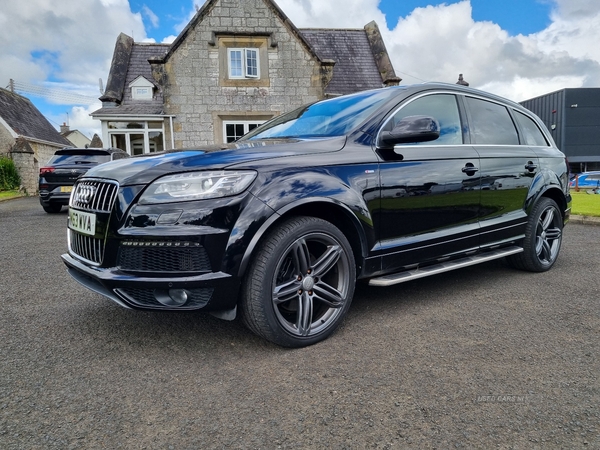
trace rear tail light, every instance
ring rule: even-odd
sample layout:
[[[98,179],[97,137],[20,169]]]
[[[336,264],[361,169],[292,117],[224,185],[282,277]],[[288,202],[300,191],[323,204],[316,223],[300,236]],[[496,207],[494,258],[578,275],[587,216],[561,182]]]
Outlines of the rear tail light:
[[[41,168],[40,169],[40,175],[43,175],[47,173],[51,173],[55,171],[55,168],[53,167],[43,167]]]

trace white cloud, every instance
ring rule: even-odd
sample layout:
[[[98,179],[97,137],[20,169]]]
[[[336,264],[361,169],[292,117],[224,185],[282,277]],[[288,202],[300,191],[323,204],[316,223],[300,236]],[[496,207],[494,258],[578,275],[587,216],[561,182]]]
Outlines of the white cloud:
[[[474,22],[469,0],[449,5],[431,6],[416,9],[407,17],[401,18],[393,30],[382,30],[394,66],[406,84],[421,80],[432,81],[456,82],[459,73],[463,73],[466,80],[474,87],[485,89],[518,101],[566,87],[600,86],[600,50],[596,44],[600,38],[600,28],[598,7],[582,16],[571,15],[564,19],[559,6],[553,13],[551,25],[545,31],[527,36],[511,36],[497,25],[490,22]]]
[[[159,18],[147,5],[143,5],[142,10],[142,14],[150,21],[151,25],[155,28],[159,26],[159,22],[160,22]]]
[[[512,36],[492,22],[477,22],[473,20],[471,4],[466,0],[456,3],[417,8],[406,17],[400,17],[396,24],[389,23],[392,29],[387,29],[385,16],[378,10],[378,0],[332,0],[325,2],[318,0],[276,0],[279,5],[298,27],[361,27],[371,20],[377,20],[395,69],[405,85],[425,81],[439,81],[455,83],[460,72],[471,85],[519,101],[566,87],[600,86],[600,23],[600,5],[597,0],[553,0],[554,6],[550,26],[541,32],[527,36]]]
[[[69,115],[69,124],[71,130],[78,130],[87,136],[91,139],[95,133],[101,137],[101,132],[99,120],[94,120],[90,115],[90,113],[100,108],[102,103],[98,102],[87,107],[73,107]],[[103,144],[107,146],[108,142]]]
[[[551,0],[554,6],[550,24],[544,31],[526,36],[511,36],[494,23],[474,21],[470,2],[466,0],[419,8],[387,27],[385,15],[378,9],[380,0],[275,0],[298,28],[361,28],[373,19],[378,23],[397,74],[403,78],[403,84],[434,80],[455,83],[460,72],[473,87],[485,89],[518,101],[567,87],[600,86],[600,3],[596,0]],[[67,84],[67,90],[79,85],[84,95],[98,95],[97,84],[101,76],[106,82],[116,38],[122,32],[133,36],[137,42],[155,42],[146,35],[142,16],[154,27],[159,25],[159,17],[146,5],[140,13],[132,13],[128,0],[65,0],[58,2],[43,0],[23,0],[4,3],[0,13],[0,86],[6,86],[10,78],[25,82],[40,83],[50,80]],[[70,111],[71,127],[99,131],[99,123],[88,117],[88,113],[97,109],[98,105]],[[204,0],[186,0],[185,10],[179,10],[180,16],[186,18],[175,27],[177,32],[184,28],[196,12],[194,5],[202,6]],[[163,38],[162,43],[170,43],[177,37],[173,35]],[[64,116],[55,122],[63,123]]]
[[[132,35],[138,40],[147,38],[141,15],[132,13],[127,0],[63,0],[59,2],[49,2],[45,0],[7,1],[0,10],[0,85],[6,85],[11,78],[27,82],[37,82],[49,79],[78,83],[95,83],[100,76],[105,77],[108,72],[116,39],[120,31]]]
[[[170,44],[178,37],[174,35],[171,35],[166,37],[161,41],[161,43],[166,44]]]
[[[303,28],[361,28],[369,22],[373,20],[377,21],[379,26],[385,26],[385,16],[378,8],[379,0],[331,0],[327,1],[317,0],[276,0],[276,2],[296,27]]]

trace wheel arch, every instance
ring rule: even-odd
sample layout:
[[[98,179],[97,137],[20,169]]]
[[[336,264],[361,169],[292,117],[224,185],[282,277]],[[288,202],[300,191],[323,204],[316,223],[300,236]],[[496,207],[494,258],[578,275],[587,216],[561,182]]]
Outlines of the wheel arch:
[[[568,201],[565,195],[565,191],[568,187],[563,188],[561,181],[557,175],[550,171],[544,171],[531,186],[539,186],[537,192],[531,192],[530,201],[528,202],[527,213],[530,214],[532,209],[539,200],[544,197],[552,199],[558,206],[561,212],[563,219],[563,223],[567,219],[566,214],[569,206]]]
[[[328,221],[339,229],[347,238],[354,254],[357,275],[362,271],[364,259],[368,253],[367,240],[360,221],[352,211],[345,205],[328,198],[305,198],[284,207],[262,224],[251,240],[242,258],[238,274],[241,279],[247,271],[248,265],[260,242],[268,232],[280,223],[294,216],[307,216],[319,218]]]
[[[561,212],[564,222],[567,208],[567,201],[565,197],[563,192],[557,187],[551,187],[540,194],[539,198],[544,197],[549,198],[556,202]]]

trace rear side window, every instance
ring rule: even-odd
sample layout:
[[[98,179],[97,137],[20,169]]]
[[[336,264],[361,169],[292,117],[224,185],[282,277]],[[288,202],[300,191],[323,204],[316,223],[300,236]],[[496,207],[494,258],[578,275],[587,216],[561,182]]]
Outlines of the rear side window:
[[[434,94],[418,98],[402,107],[395,113],[390,121],[385,125],[384,130],[389,131],[403,118],[408,116],[421,115],[432,117],[436,119],[440,125],[440,136],[437,140],[428,142],[421,142],[420,145],[454,145],[463,143],[460,118],[456,97],[450,94]]]
[[[48,163],[48,165],[65,164],[80,164],[82,165],[99,164],[110,161],[110,155],[106,154],[55,154]]]
[[[469,124],[472,144],[489,145],[519,145],[519,140],[517,131],[507,108],[499,104],[471,97],[466,97],[465,101],[469,110]]]
[[[548,143],[545,138],[543,134],[534,121],[529,117],[522,113],[515,111],[516,119],[523,133],[524,144],[532,146],[548,146]]]

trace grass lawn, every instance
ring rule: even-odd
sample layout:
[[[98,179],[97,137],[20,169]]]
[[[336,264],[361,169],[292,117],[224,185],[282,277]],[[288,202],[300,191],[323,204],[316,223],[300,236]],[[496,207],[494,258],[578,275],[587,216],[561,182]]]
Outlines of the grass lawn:
[[[10,190],[8,191],[0,191],[0,200],[14,198],[22,196],[22,194],[17,190]]]
[[[576,192],[573,190],[571,190],[572,200],[572,214],[576,215],[600,217],[600,194],[588,194],[584,191]]]

